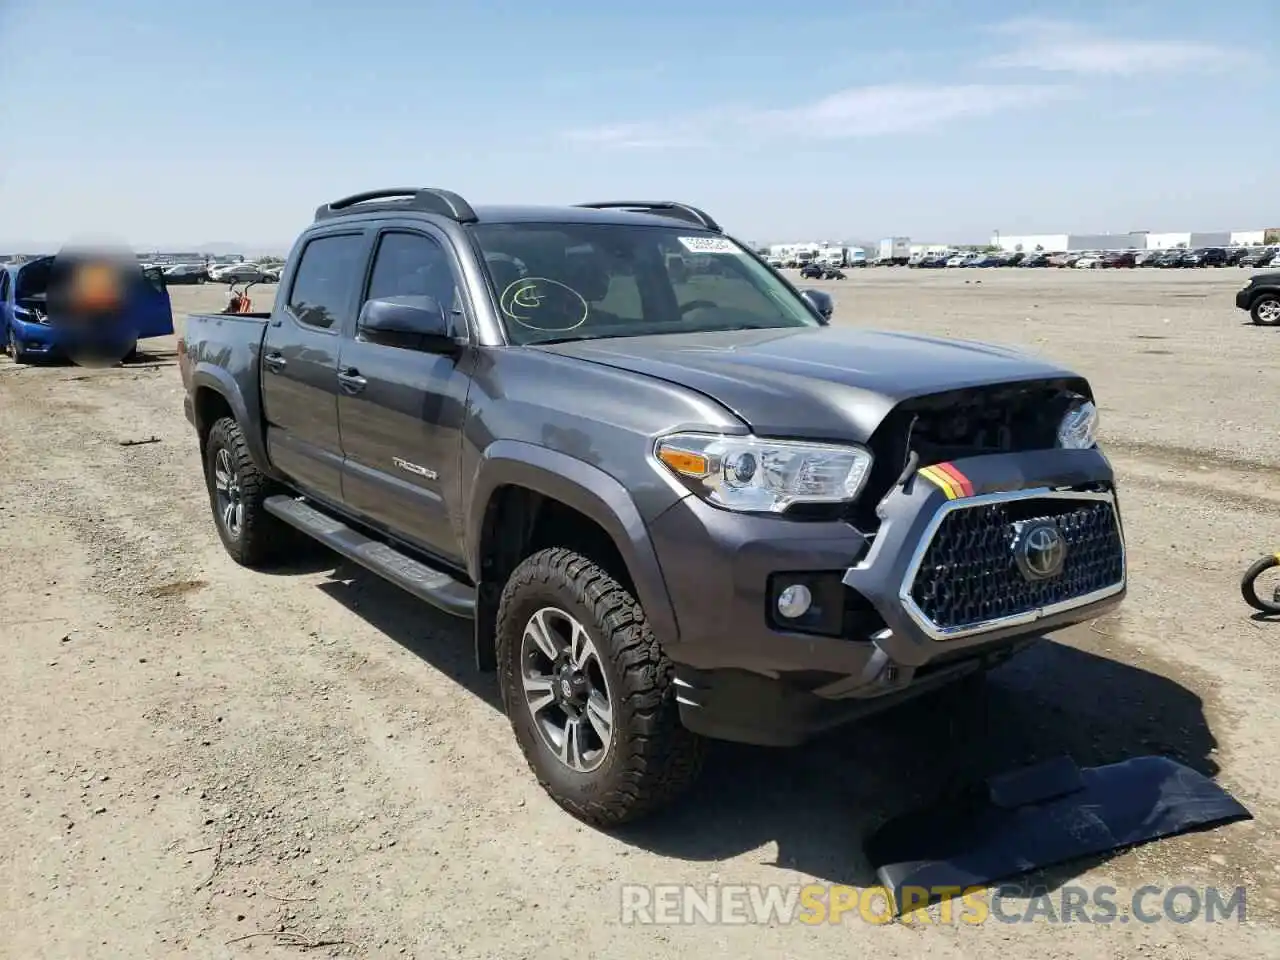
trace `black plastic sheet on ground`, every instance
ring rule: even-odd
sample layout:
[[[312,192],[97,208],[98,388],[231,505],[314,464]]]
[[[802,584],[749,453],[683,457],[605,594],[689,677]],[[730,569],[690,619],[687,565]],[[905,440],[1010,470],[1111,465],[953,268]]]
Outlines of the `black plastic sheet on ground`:
[[[982,887],[1034,870],[1223,823],[1250,818],[1248,810],[1207,777],[1166,757],[1144,756],[1105,766],[1082,769],[1065,756],[995,777],[934,803],[930,807],[890,820],[868,839],[865,850],[898,914],[953,895],[939,892]]]

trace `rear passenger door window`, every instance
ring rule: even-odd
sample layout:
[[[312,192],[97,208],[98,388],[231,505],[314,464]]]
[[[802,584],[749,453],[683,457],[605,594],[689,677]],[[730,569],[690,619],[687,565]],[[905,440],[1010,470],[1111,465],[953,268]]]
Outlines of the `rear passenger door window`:
[[[439,242],[423,234],[397,231],[384,233],[378,243],[368,286],[364,300],[411,296],[432,297],[451,320],[456,332],[460,332],[462,300],[450,257]]]
[[[361,258],[364,248],[362,236],[357,233],[317,237],[308,242],[303,251],[296,269],[287,305],[288,312],[301,323],[312,328],[338,331],[348,318],[356,285],[362,275]]]

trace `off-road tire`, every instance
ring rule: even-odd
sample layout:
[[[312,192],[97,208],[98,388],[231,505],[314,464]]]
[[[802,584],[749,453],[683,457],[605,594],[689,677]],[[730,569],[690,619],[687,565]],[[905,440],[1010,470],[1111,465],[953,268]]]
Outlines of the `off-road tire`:
[[[1274,318],[1280,315],[1275,314],[1275,304],[1280,300],[1280,296],[1273,293],[1264,293],[1255,298],[1251,306],[1250,314],[1254,324],[1259,325],[1271,326],[1280,325],[1280,319]],[[1264,317],[1264,312],[1269,315]]]
[[[704,752],[703,741],[680,724],[671,662],[666,658],[636,599],[600,566],[569,549],[550,548],[531,555],[515,569],[501,593],[496,625],[497,663],[502,698],[519,746],[542,787],[554,801],[574,816],[595,826],[610,827],[634,821],[672,802],[693,783],[700,771]],[[614,718],[611,751],[599,768],[589,773],[573,771],[551,752],[526,703],[521,680],[521,644],[526,625],[537,609],[555,605],[585,625],[598,652],[610,687]]]
[[[204,459],[205,478],[216,529],[226,550],[237,563],[250,568],[264,567],[284,560],[299,547],[301,535],[278,518],[267,512],[263,504],[266,498],[281,491],[275,483],[258,469],[249,454],[243,433],[233,417],[224,417],[215,422],[209,433],[205,444]],[[214,479],[215,465],[219,450],[227,450],[239,482],[243,512],[239,535],[234,537],[228,530],[220,513]]]
[[[1243,599],[1253,608],[1263,613],[1274,615],[1280,615],[1280,604],[1272,598],[1260,595],[1257,589],[1256,581],[1261,574],[1275,567],[1280,566],[1280,556],[1267,556],[1257,560],[1247,569],[1241,580],[1241,591]]]

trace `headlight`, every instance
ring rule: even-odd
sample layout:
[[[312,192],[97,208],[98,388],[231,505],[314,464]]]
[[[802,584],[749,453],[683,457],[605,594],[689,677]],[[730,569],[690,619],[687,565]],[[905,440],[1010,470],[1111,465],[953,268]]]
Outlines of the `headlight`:
[[[731,510],[780,513],[797,503],[839,503],[853,500],[863,487],[872,463],[872,455],[862,447],[744,437],[695,434],[676,434],[658,439],[654,451],[656,459],[694,490],[714,504]]]
[[[1068,449],[1088,449],[1095,446],[1098,420],[1097,407],[1090,401],[1077,398],[1068,409],[1058,427],[1057,436],[1059,446]]]
[[[24,322],[42,324],[48,325],[47,317],[41,311],[15,305],[14,310],[15,318]]]

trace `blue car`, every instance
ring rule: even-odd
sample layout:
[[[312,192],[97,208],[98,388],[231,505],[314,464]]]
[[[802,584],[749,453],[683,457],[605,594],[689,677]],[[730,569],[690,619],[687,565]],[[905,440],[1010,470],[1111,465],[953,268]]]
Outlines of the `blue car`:
[[[964,265],[973,268],[988,268],[1003,265],[1004,261],[1000,257],[989,254],[985,254],[970,261]]]
[[[16,362],[65,356],[67,351],[66,332],[48,322],[47,293],[55,257],[45,256],[20,264],[0,265],[0,344]],[[174,326],[170,298],[161,273],[157,270],[146,270],[141,272],[127,294],[124,326],[121,331],[120,356],[133,354],[137,340],[174,334]]]

